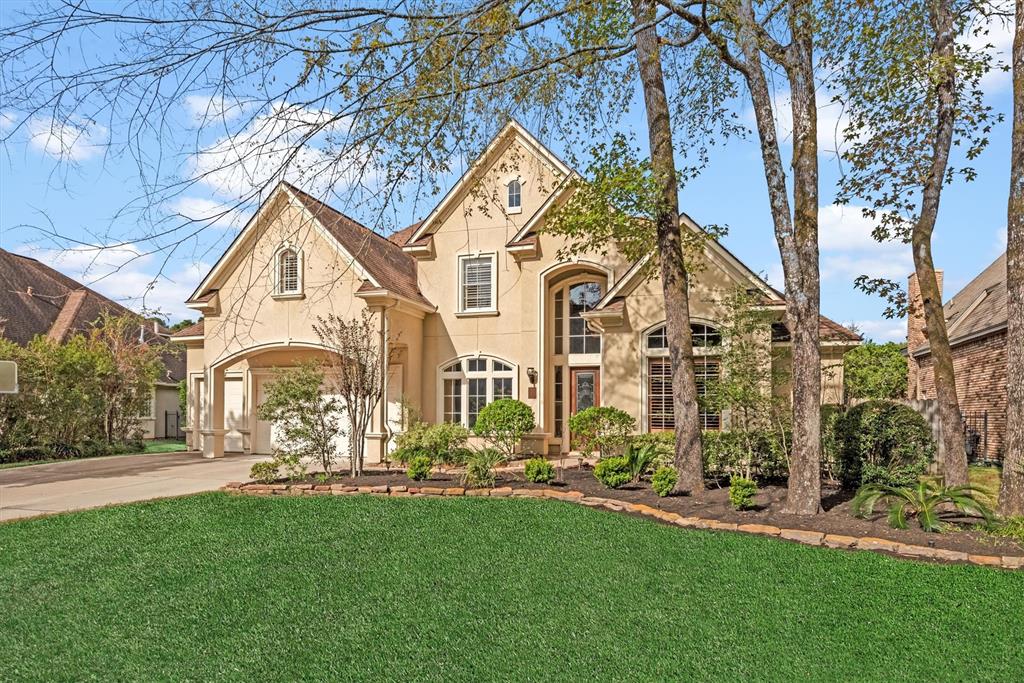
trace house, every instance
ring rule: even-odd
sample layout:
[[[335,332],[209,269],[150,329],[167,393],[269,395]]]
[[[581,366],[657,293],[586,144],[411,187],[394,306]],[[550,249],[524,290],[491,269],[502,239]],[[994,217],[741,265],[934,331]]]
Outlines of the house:
[[[532,406],[538,425],[525,446],[540,453],[569,451],[568,416],[591,405],[614,405],[635,416],[642,431],[672,429],[671,377],[664,330],[665,314],[660,282],[649,277],[644,262],[630,262],[608,244],[576,259],[559,258],[563,239],[541,231],[549,208],[569,198],[571,170],[519,124],[510,121],[424,220],[384,238],[288,183],[278,184],[186,303],[205,316],[203,322],[173,336],[187,346],[191,444],[212,458],[228,451],[271,453],[275,437],[274,426],[257,419],[256,412],[275,369],[324,354],[311,327],[318,315],[357,316],[365,307],[380,312],[381,341],[393,354],[384,401],[374,417],[367,443],[367,462],[380,460],[392,435],[403,428],[402,405],[414,406],[427,422],[450,421],[472,426],[481,409],[495,399],[512,396]],[[777,320],[763,341],[777,351],[779,365],[788,365],[783,296],[717,242],[709,239],[690,292],[699,384],[717,375],[723,300],[739,287],[756,295]],[[855,333],[823,317],[821,324],[825,398],[834,403],[842,401],[842,354],[861,340]],[[702,420],[706,429],[727,427],[727,416],[704,412]],[[783,382],[772,391],[788,396],[790,387]],[[687,217],[682,218],[687,230],[701,230]]]
[[[35,259],[0,249],[0,288],[4,294],[0,299],[0,336],[24,346],[37,335],[44,335],[59,344],[75,333],[86,332],[104,311],[114,315],[136,315],[128,309],[81,284]],[[162,355],[166,374],[153,386],[149,414],[140,418],[144,438],[179,437],[179,413],[178,385],[185,375],[184,356],[168,345],[171,332],[158,323],[147,321],[140,331],[150,343],[158,343],[168,349]]]
[[[1007,307],[1006,256],[1005,252],[992,263],[943,306],[953,359],[957,395],[964,420],[969,455],[973,460],[1002,461],[1006,424],[1007,398]],[[927,400],[936,398],[934,377],[919,286],[913,273],[908,280],[908,300],[910,304],[907,333],[908,379],[908,397],[913,400]],[[943,273],[936,271],[941,292]]]

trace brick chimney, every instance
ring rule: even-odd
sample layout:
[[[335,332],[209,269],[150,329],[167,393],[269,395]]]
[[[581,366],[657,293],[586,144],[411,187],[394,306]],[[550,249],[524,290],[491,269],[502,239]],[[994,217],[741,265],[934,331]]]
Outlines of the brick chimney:
[[[927,335],[925,317],[918,279],[916,273],[911,273],[908,278],[907,299],[908,304],[907,323],[908,392],[908,398],[913,399],[921,398],[919,394],[919,381],[920,365],[918,360],[913,356],[913,352],[927,342]],[[943,283],[943,270],[936,270],[936,276],[941,298]]]

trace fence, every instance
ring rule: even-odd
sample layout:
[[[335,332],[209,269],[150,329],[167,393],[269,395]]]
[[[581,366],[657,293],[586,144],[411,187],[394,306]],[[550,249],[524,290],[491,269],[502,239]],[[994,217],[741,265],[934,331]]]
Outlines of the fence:
[[[962,412],[963,430],[968,460],[972,463],[983,464],[996,464],[1000,459],[991,455],[990,450],[989,414],[987,410]]]
[[[171,439],[185,439],[185,434],[181,427],[181,414],[177,411],[164,411],[164,438]]]

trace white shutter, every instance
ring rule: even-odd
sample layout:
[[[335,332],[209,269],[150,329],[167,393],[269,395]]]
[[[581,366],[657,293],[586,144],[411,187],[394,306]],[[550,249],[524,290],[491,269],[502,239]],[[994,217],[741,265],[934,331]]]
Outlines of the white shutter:
[[[492,276],[493,262],[490,257],[475,257],[462,259],[463,279],[463,310],[472,310],[489,309],[493,308]]]

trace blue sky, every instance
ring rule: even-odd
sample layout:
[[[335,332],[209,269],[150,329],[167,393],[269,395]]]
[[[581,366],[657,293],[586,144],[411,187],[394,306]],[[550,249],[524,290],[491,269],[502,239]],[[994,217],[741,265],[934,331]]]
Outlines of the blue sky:
[[[0,247],[36,257],[127,305],[138,308],[144,294],[147,307],[161,311],[172,321],[193,315],[182,303],[235,234],[246,213],[230,216],[166,262],[161,254],[139,254],[130,250],[59,252],[45,233],[51,228],[89,244],[110,244],[110,234],[129,234],[139,214],[118,214],[141,195],[138,168],[130,155],[110,156],[102,143],[107,134],[119,135],[97,123],[70,131],[54,131],[49,121],[36,119],[9,139],[0,158]],[[1008,119],[993,131],[990,147],[974,165],[978,171],[976,182],[951,185],[945,190],[934,242],[936,265],[945,270],[944,294],[949,297],[1005,250],[1010,140],[1010,76],[994,72],[985,79],[988,102]],[[879,244],[870,239],[870,227],[857,208],[832,206],[840,166],[834,155],[823,151],[820,156],[822,311],[842,323],[855,323],[868,339],[897,340],[903,337],[903,322],[882,319],[883,302],[852,289],[853,278],[862,273],[903,279],[913,269],[908,245]],[[681,208],[699,223],[727,224],[730,233],[722,241],[731,251],[781,289],[781,267],[773,235],[759,150],[753,141],[735,141],[715,150],[710,167],[681,191]],[[208,216],[216,205],[230,202],[243,177],[230,175],[195,187],[174,202],[166,202],[156,210],[190,216]],[[181,132],[209,111],[209,99],[183,99],[174,113]],[[159,152],[183,167],[198,163],[193,147],[182,150],[182,136],[169,136]],[[405,225],[425,216],[432,202],[421,202],[417,207],[399,203],[390,211],[392,223]],[[832,148],[837,109],[823,105],[819,115],[822,148]],[[987,39],[1008,55],[1011,29],[997,25]],[[628,121],[640,142],[645,140],[642,107],[635,106]],[[373,223],[359,206],[337,206],[358,219]],[[0,131],[13,125],[0,102]],[[200,138],[208,151],[216,138]],[[62,144],[54,133],[67,133]],[[157,272],[161,275],[154,286],[149,286]],[[308,152],[316,162],[315,147]]]

